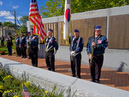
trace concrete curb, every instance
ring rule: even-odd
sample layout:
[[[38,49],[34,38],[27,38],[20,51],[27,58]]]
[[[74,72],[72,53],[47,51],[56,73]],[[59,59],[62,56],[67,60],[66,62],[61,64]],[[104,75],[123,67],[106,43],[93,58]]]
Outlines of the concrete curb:
[[[129,97],[129,92],[127,91],[122,90],[106,86],[99,84],[94,83],[87,81],[75,78],[65,75],[54,72],[53,72],[46,70],[42,69],[27,65],[28,64],[23,64],[15,61],[7,60],[9,59],[0,58],[0,62],[2,63],[2,67],[4,67],[4,69],[15,77],[19,79],[25,79],[37,85],[38,86],[40,86],[46,90],[51,91],[52,91],[55,86],[56,86],[56,90],[54,90],[58,93],[63,92],[64,97]]]

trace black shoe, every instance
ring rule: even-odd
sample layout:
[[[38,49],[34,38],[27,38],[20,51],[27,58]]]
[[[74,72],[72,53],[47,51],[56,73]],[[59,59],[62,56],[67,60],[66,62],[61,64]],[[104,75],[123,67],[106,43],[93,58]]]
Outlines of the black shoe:
[[[48,68],[49,71],[51,71],[51,68]]]
[[[97,80],[94,82],[99,83],[100,83],[100,80]]]
[[[25,58],[23,56],[20,58]]]
[[[25,55],[23,58],[27,58]]]
[[[55,72],[55,68],[52,68],[51,71]]]
[[[76,77],[81,79],[81,76],[78,76]]]
[[[56,71],[54,70],[50,70],[54,72]]]
[[[74,74],[72,74],[72,77],[76,77],[76,75]]]
[[[35,64],[32,65],[35,67],[37,67],[37,65]]]
[[[92,78],[91,82],[95,82],[94,78],[93,80]]]

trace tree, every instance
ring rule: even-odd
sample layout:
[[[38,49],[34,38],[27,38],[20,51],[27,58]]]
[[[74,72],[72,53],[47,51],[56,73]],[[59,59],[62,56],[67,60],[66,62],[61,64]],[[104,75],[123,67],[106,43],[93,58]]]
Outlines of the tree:
[[[64,4],[64,0],[50,0],[46,2],[45,6],[46,7],[42,6],[41,5],[40,12],[42,15],[42,17],[50,17],[62,15],[63,13],[64,6],[62,8],[63,3]]]
[[[20,32],[23,32],[27,34],[27,27],[24,25],[23,24],[20,28]]]
[[[29,20],[28,17],[29,16],[24,16],[20,18],[20,21],[25,25],[28,20]]]
[[[2,26],[2,22],[0,22],[0,26]]]
[[[4,27],[6,26],[9,27],[13,27],[14,29],[15,24],[14,24],[11,22],[5,22],[1,25]]]
[[[1,24],[3,25],[1,26],[6,27],[10,27],[15,29],[15,24],[14,24],[11,22],[5,22]],[[19,25],[16,25],[16,29],[19,29]]]
[[[129,5],[129,0],[71,0],[71,13],[75,13],[89,11],[93,10],[102,9],[108,8],[121,6],[128,5]],[[49,17],[63,15],[64,13],[64,8],[65,0],[48,0],[45,5],[45,7],[42,6],[40,9],[40,11],[42,15],[42,17]]]
[[[20,18],[20,21],[23,23],[21,27],[20,28],[20,32],[23,32],[27,34],[27,27],[25,26],[27,21],[29,20],[28,17],[29,16],[22,16],[24,17]]]

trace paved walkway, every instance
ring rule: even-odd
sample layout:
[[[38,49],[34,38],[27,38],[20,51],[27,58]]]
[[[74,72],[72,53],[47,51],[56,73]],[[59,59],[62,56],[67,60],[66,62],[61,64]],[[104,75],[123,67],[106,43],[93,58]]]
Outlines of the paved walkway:
[[[108,69],[102,69],[102,72],[100,84],[102,84],[113,87],[129,91],[129,73],[122,72],[118,72]],[[71,76],[70,66],[69,62],[57,61],[56,60],[55,65],[56,72]],[[14,56],[16,55],[11,56],[5,55],[0,55],[0,57],[1,57],[12,60],[26,64],[31,65],[31,60],[27,58],[25,59],[18,57]],[[90,75],[89,66],[87,65],[82,65],[81,68],[81,78],[85,80],[91,80]],[[47,69],[46,67],[45,60],[43,59],[39,59],[38,62],[39,62],[39,66],[38,67],[40,68]]]

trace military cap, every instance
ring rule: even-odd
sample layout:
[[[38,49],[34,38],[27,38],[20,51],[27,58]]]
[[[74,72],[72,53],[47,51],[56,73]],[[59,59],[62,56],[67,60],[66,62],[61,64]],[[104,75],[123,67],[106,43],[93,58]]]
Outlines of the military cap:
[[[95,30],[101,30],[101,26],[97,25],[95,26]]]
[[[75,29],[74,32],[79,32],[79,30],[77,29]]]
[[[47,30],[53,32],[53,30],[51,29],[49,29]]]

